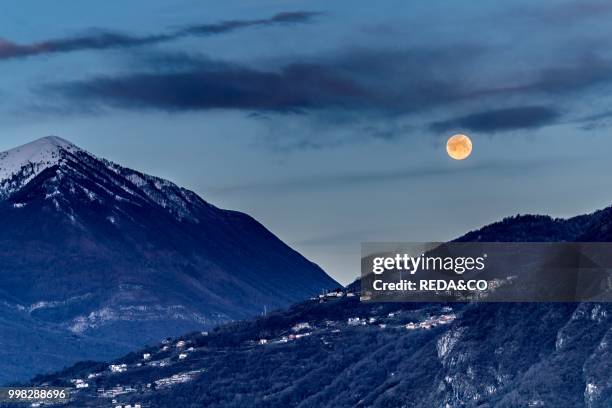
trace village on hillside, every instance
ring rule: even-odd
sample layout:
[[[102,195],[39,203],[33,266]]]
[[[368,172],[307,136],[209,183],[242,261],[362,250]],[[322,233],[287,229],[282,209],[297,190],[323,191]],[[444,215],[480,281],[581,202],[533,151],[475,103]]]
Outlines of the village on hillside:
[[[171,388],[194,380],[207,371],[204,361],[207,355],[215,350],[206,345],[208,337],[214,337],[214,333],[203,331],[182,338],[162,340],[158,346],[150,347],[136,356],[133,352],[125,359],[120,359],[104,366],[99,365],[89,372],[84,372],[79,376],[66,379],[71,390],[71,401],[82,401],[86,406],[108,406],[114,408],[149,408],[145,397],[157,391]],[[432,313],[423,314],[404,310],[398,307],[396,311],[372,315],[371,312],[360,315],[348,316],[341,320],[329,319],[296,321],[286,327],[279,328],[273,336],[263,336],[247,339],[238,346],[243,350],[283,346],[288,343],[299,342],[306,337],[318,339],[323,347],[328,347],[344,333],[356,330],[377,330],[406,332],[431,329],[449,324],[455,320],[456,316],[451,306],[440,306]],[[359,305],[361,294],[357,291],[337,289],[311,298],[304,303],[304,307],[331,306],[336,302],[354,302]],[[32,407],[41,407],[45,402],[39,401],[31,404]],[[144,377],[152,380],[141,381]]]

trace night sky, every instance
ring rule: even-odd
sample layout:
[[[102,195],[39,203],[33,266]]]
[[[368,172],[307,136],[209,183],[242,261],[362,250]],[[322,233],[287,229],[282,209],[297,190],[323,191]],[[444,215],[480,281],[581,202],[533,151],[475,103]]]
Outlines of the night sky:
[[[334,1],[104,1],[22,1],[3,4],[0,22],[0,151],[53,133],[98,155],[190,188],[215,205],[248,213],[344,284],[358,276],[361,241],[445,241],[508,215],[530,212],[566,217],[611,205],[612,45],[612,3],[605,1],[472,1]],[[471,158],[455,162],[446,155],[444,141],[455,132],[469,133],[475,147]]]

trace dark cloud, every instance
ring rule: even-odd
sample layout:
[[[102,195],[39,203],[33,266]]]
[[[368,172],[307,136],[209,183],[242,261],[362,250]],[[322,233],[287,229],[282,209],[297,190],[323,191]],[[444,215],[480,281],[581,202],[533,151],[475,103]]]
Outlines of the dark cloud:
[[[288,112],[301,112],[331,108],[348,111],[377,112],[383,115],[396,115],[420,110],[466,97],[470,93],[457,82],[430,76],[433,67],[453,61],[462,50],[443,50],[435,52],[409,51],[379,51],[362,50],[345,53],[331,58],[291,63],[280,67],[257,69],[242,65],[178,55],[156,56],[147,60],[152,71],[113,77],[108,76],[51,85],[43,88],[45,92],[65,97],[73,101],[85,101],[105,105],[139,109],[150,108],[172,111],[225,108]]]
[[[431,130],[438,132],[453,130],[457,131],[464,130],[489,132],[504,131],[529,128],[537,128],[555,122],[560,116],[559,112],[552,108],[543,106],[527,106],[525,107],[516,107],[484,111],[454,118],[448,120],[435,122],[430,125]]]
[[[208,35],[219,34],[234,31],[243,28],[257,26],[268,26],[278,24],[292,24],[309,22],[320,13],[314,12],[299,11],[297,12],[286,12],[277,14],[267,19],[245,20],[230,20],[215,24],[194,25],[183,29],[176,33],[177,36],[188,35]]]
[[[359,104],[360,98],[368,99],[366,90],[352,80],[337,75],[318,66],[297,64],[288,66],[279,72],[254,70],[243,66],[211,63],[183,72],[137,74],[113,78],[109,77],[52,86],[47,90],[56,91],[74,100],[92,100],[111,105],[133,108],[156,108],[170,111],[221,108],[247,109],[279,111],[294,111],[307,108],[331,106],[343,103],[352,105]]]
[[[166,33],[144,36],[135,36],[109,31],[99,31],[84,35],[48,40],[30,44],[20,44],[0,39],[0,59],[8,59],[56,53],[61,53],[84,50],[97,50],[114,48],[131,47],[153,44],[174,40],[188,36],[201,36],[216,35],[251,27],[305,23],[309,22],[321,13],[306,11],[280,13],[266,19],[242,20],[230,20],[214,24],[192,25]]]

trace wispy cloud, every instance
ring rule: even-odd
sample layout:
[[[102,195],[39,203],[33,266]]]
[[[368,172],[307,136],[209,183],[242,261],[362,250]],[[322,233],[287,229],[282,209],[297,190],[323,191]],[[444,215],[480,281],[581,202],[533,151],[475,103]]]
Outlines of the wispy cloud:
[[[578,124],[581,129],[588,131],[595,130],[608,127],[612,124],[612,110],[607,110],[609,111],[605,111],[581,117],[568,121],[568,123],[574,124]]]
[[[555,109],[543,106],[525,106],[483,111],[432,123],[429,127],[434,131],[439,132],[451,130],[459,131],[463,130],[493,132],[531,128],[536,128],[553,123],[560,117],[560,113]]]
[[[494,170],[499,174],[517,171],[523,173],[531,169],[549,166],[557,163],[559,161],[531,160],[509,160],[501,162],[481,162],[460,167],[452,166],[445,166],[410,168],[385,171],[373,171],[358,173],[293,178],[265,183],[259,183],[207,188],[208,192],[222,195],[242,193],[252,191],[260,193],[282,193],[343,188],[349,188],[361,185],[367,185],[384,183],[403,182],[408,180],[425,179],[433,177],[442,177],[450,175],[479,173]]]
[[[587,0],[583,1],[575,1],[561,2],[553,7],[549,5],[538,7],[528,13],[528,15],[532,15],[549,23],[565,25],[575,23],[579,23],[586,19],[606,19],[612,12],[612,3],[606,0],[596,0],[594,1]],[[520,10],[524,13],[524,9]]]
[[[501,95],[558,95],[587,90],[596,86],[612,82],[612,62],[608,59],[595,54],[580,52],[576,55],[572,55],[572,50],[567,50],[568,56],[572,58],[570,63],[552,62],[552,66],[534,69],[528,72],[520,73],[523,78],[519,80],[505,80],[503,85],[492,85],[474,96]]]
[[[86,50],[99,50],[115,48],[133,47],[160,43],[170,41],[189,36],[206,36],[217,35],[251,27],[263,27],[268,26],[307,23],[321,13],[309,11],[282,12],[269,18],[248,20],[229,20],[211,24],[192,25],[164,33],[142,36],[137,36],[111,31],[98,31],[90,34],[46,40],[29,44],[20,44],[4,39],[0,39],[0,59],[10,59],[57,53],[62,53]]]

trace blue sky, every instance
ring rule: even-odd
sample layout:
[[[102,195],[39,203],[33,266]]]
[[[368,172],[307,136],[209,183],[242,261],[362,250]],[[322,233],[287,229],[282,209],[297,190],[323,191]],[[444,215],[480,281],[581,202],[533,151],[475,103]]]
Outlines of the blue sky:
[[[607,206],[612,202],[612,190],[609,185],[612,105],[611,5],[607,1],[514,2],[298,1],[217,2],[152,0],[123,2],[23,1],[6,4],[0,17],[0,150],[49,134],[62,136],[98,155],[189,187],[217,206],[246,211],[344,284],[358,275],[360,241],[413,241],[446,240],[510,214],[535,212],[565,217]],[[475,151],[467,161],[453,162],[445,155],[444,140],[459,130],[471,135]]]

